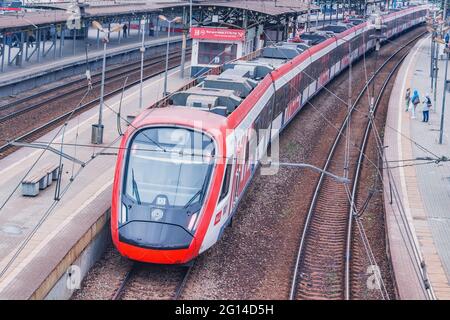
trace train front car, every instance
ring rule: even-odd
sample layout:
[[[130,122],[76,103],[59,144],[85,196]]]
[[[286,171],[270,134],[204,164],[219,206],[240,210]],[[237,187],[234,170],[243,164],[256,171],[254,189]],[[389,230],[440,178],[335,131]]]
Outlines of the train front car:
[[[133,260],[152,263],[169,264],[180,264],[188,262],[197,256],[214,210],[217,196],[213,187],[217,174],[217,167],[221,167],[217,160],[222,151],[216,140],[221,138],[220,130],[215,131],[216,136],[203,128],[194,128],[200,124],[221,122],[223,117],[192,111],[188,113],[184,110],[165,109],[152,111],[150,116],[134,122],[122,141],[122,147],[119,153],[114,184],[111,223],[113,242],[121,254]],[[204,117],[203,121],[199,121],[199,117]]]

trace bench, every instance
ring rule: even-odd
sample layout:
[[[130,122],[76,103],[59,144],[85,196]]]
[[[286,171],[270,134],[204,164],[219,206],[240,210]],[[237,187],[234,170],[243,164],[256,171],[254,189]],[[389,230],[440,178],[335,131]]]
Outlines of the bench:
[[[53,181],[58,179],[58,174],[59,164],[51,164],[53,165],[48,165],[40,169],[31,175],[25,178],[22,182],[22,196],[31,196],[33,197],[38,195],[40,190],[44,190],[45,189],[52,184]]]

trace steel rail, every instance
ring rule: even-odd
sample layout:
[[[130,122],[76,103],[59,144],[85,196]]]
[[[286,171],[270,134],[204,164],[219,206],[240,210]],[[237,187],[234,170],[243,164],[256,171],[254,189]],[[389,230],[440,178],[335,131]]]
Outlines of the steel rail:
[[[84,81],[86,80],[84,78],[80,79],[77,79],[43,91],[23,98],[0,107],[0,111],[10,108],[40,97],[55,91],[61,90]],[[61,99],[61,96],[54,96],[41,100],[34,104],[0,117],[0,123],[4,122],[20,115]],[[121,69],[125,69],[125,70],[108,78],[106,84],[109,84],[120,79],[125,75],[136,72],[140,70],[140,66],[130,67],[131,66],[140,64],[140,62],[134,62],[129,65],[116,67],[107,71],[107,73],[114,72]],[[158,56],[145,65],[144,68],[148,68],[157,65],[166,59]],[[62,94],[66,97],[81,92],[87,88],[84,86],[80,86]],[[180,52],[173,52],[169,58],[169,60],[177,59],[181,56]],[[98,87],[101,82],[99,79],[93,83],[93,87]],[[91,77],[97,77],[102,73],[100,72]]]
[[[111,300],[120,300],[127,283],[128,283],[130,279],[136,270],[137,267],[135,262],[133,264],[126,274],[119,287],[114,294]]]
[[[125,276],[122,280],[119,287],[115,292],[111,299],[114,300],[121,300],[124,292],[128,284],[137,270],[139,263],[134,263],[127,272]],[[187,282],[189,276],[195,264],[193,263],[185,267],[184,273],[179,283],[174,290],[173,300],[179,300],[182,294]]]
[[[12,141],[16,141],[29,139],[40,132],[43,131],[53,125],[62,121],[74,112],[74,109],[67,112],[43,124],[42,125],[27,132],[18,137],[10,140]],[[126,84],[124,88],[121,87],[108,93],[104,95],[105,99],[113,96],[122,92],[123,88],[127,89],[136,85],[140,83],[140,79]],[[100,98],[96,98],[88,102],[75,108],[75,113],[80,112],[93,106],[99,102]],[[8,149],[12,147],[10,142],[0,145],[0,155]],[[159,71],[148,75],[144,77],[144,80],[147,80],[155,76],[164,72]],[[171,68],[172,69],[178,67],[178,65]]]
[[[181,297],[184,290],[186,286],[187,281],[193,268],[195,264],[195,261],[193,261],[187,268],[186,272],[183,277],[183,278],[178,287],[177,287],[174,295],[173,300],[180,300]]]
[[[409,41],[397,50],[390,56],[384,62],[368,80],[360,92],[357,98],[353,104],[349,112],[346,116],[340,128],[333,144],[328,154],[323,170],[327,171],[333,156],[343,134],[351,115],[367,90],[372,81],[375,81],[376,76],[380,73],[391,60],[412,43],[424,36],[428,32],[424,32]],[[319,195],[325,175],[322,173],[316,186],[309,210],[307,216],[303,230],[297,255],[293,276],[289,298],[290,300],[294,300],[297,292],[298,275],[301,261],[303,256],[305,245],[307,235],[308,235],[310,223],[313,218],[313,212],[316,206]],[[349,279],[349,272],[346,271],[345,280],[345,296],[346,300],[350,300]],[[350,261],[350,251],[347,244],[346,251],[346,261]],[[407,54],[400,60],[403,61]],[[349,232],[347,232],[347,240],[348,236]],[[349,270],[347,266],[345,268]]]
[[[17,105],[39,97],[44,94],[48,94],[56,89],[60,89],[77,83],[78,82],[85,80],[84,75],[78,79],[74,79],[62,84],[55,87],[46,89],[38,93],[33,94],[13,101],[0,106],[0,111]],[[130,65],[139,64],[140,69],[140,59],[139,61],[135,61],[130,64],[116,66],[110,68],[106,70],[106,74],[112,72],[125,68],[130,67]],[[165,53],[145,60],[150,61],[159,58],[165,58],[166,54]],[[102,71],[97,71],[91,75],[92,78],[101,76]],[[181,50],[177,51],[170,52],[170,55],[176,54],[180,54]],[[188,48],[186,53],[192,49]]]
[[[361,169],[363,163],[368,140],[372,127],[372,122],[369,117],[363,138],[360,149],[353,186],[352,185],[352,190],[348,220],[348,227],[346,247],[346,262],[345,269],[346,277],[345,275],[346,283],[345,288],[346,294],[347,301],[350,297],[350,283],[351,245],[351,241],[352,227],[353,217],[356,212],[353,210],[355,209],[357,188],[359,184],[360,173]],[[392,78],[398,69],[409,54],[408,51],[396,64],[385,80],[381,89],[374,104],[373,115],[375,115],[383,95]]]

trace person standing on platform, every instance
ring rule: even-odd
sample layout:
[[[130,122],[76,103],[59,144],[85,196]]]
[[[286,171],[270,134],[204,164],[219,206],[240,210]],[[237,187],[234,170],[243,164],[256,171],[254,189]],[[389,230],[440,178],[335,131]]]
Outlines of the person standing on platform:
[[[432,106],[432,103],[428,93],[427,93],[423,102],[423,106],[422,110],[423,114],[423,121],[421,122],[425,122],[428,123],[429,121],[429,112]]]
[[[416,109],[417,107],[420,103],[420,98],[419,94],[417,90],[414,90],[413,97],[412,95],[411,102],[412,103],[411,110],[411,118],[414,119],[416,118]]]
[[[405,101],[406,107],[405,111],[408,112],[410,106],[411,98],[411,89],[409,88],[407,88],[405,97]]]
[[[123,25],[123,38],[127,38],[127,33],[128,27],[126,23]]]

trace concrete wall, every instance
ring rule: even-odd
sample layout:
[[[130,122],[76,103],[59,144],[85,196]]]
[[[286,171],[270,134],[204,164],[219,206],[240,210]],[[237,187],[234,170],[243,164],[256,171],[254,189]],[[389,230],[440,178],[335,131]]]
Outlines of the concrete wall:
[[[86,276],[88,272],[99,259],[101,258],[107,247],[111,242],[111,238],[109,218],[101,230],[88,246],[84,250],[80,255],[60,278],[45,298],[47,300],[66,300],[70,299],[75,290],[79,289],[79,285]]]

